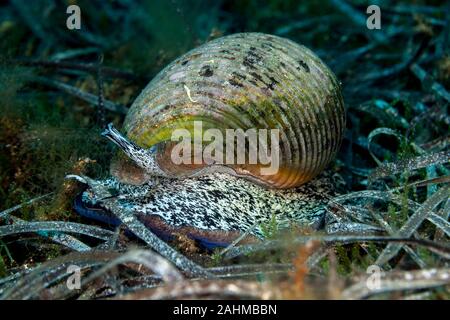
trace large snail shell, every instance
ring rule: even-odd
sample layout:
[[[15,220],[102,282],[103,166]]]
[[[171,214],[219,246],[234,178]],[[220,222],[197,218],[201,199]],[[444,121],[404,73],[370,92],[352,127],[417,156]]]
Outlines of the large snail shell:
[[[130,140],[145,148],[158,144],[162,146],[158,160],[161,167],[169,173],[176,176],[193,169],[188,166],[180,168],[170,165],[170,141],[173,129],[186,128],[193,131],[193,121],[202,121],[203,128],[236,129],[240,128],[244,130],[251,128],[280,129],[280,168],[277,174],[261,175],[257,165],[236,165],[232,168],[239,174],[276,188],[287,188],[297,186],[308,181],[320,173],[336,154],[341,142],[345,125],[345,112],[339,84],[331,70],[310,50],[287,39],[260,33],[241,33],[218,38],[190,51],[171,63],[151,81],[132,105],[124,123],[125,132]]]

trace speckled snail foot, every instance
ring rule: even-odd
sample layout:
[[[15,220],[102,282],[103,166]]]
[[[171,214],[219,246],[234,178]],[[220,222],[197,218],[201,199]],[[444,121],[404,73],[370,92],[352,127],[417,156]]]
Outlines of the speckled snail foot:
[[[336,155],[341,143],[345,126],[345,112],[339,83],[330,69],[309,49],[287,39],[260,33],[240,33],[218,38],[190,51],[168,65],[149,83],[132,105],[125,119],[122,135],[110,125],[103,134],[123,150],[112,163],[111,172],[114,177],[100,182],[120,195],[120,201],[131,214],[135,214],[150,228],[161,236],[168,237],[175,231],[184,233],[209,247],[226,245],[240,233],[248,230],[251,226],[269,220],[274,213],[281,225],[298,224],[320,227],[323,223],[327,199],[333,195],[333,186],[327,174],[317,177]],[[273,174],[260,174],[266,163],[229,163],[218,165],[206,159],[196,165],[186,164],[174,165],[170,155],[178,142],[171,141],[173,130],[181,128],[195,136],[198,122],[202,122],[203,130],[216,129],[225,134],[226,129],[258,129],[279,130],[279,169]],[[77,198],[76,207],[81,214],[93,217],[95,213],[105,220],[108,213],[102,211],[101,200],[88,190]],[[254,237],[263,237],[261,228],[256,226],[251,233]],[[248,143],[245,150],[247,160],[252,147]]]

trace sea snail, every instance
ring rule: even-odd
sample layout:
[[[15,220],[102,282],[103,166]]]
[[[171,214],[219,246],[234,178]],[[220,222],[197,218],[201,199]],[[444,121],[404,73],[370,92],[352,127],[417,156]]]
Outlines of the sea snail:
[[[112,178],[100,182],[120,195],[124,207],[160,234],[166,235],[180,230],[205,244],[225,245],[232,237],[275,214],[281,224],[301,223],[317,227],[323,222],[325,195],[332,193],[333,186],[328,176],[322,176],[310,181],[322,172],[334,157],[339,149],[345,127],[345,111],[339,83],[333,73],[311,50],[290,40],[262,33],[239,33],[216,39],[190,51],[169,64],[146,87],[131,106],[124,123],[122,135],[110,125],[103,134],[123,150],[111,166]],[[225,149],[223,157],[231,161],[217,161],[216,153],[205,153],[205,148],[213,139],[206,139],[202,133],[208,129],[214,129],[225,137],[227,130],[277,130],[278,138],[276,148],[271,143],[276,136],[269,136],[268,143],[255,146],[245,142],[241,153],[225,154],[233,149]],[[189,157],[202,156],[201,162],[174,164],[173,155],[180,141],[173,141],[173,132],[179,128],[194,136],[200,134],[200,142],[189,140],[194,151]],[[82,214],[90,216],[101,211],[102,201],[88,190],[76,201],[76,208]],[[262,169],[267,168],[267,161],[249,161],[251,152],[262,146],[266,155],[278,151],[277,170],[264,174]],[[250,233],[261,238],[261,229],[257,227]],[[236,161],[243,152],[245,161]],[[237,147],[237,139],[233,138],[231,145]],[[204,130],[199,133],[198,122]]]

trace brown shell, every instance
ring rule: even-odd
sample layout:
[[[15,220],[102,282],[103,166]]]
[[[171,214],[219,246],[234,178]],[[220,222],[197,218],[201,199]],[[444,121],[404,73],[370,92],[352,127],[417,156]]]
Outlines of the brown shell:
[[[330,69],[309,49],[285,38],[259,33],[241,33],[218,38],[190,51],[171,63],[151,81],[132,105],[124,123],[125,134],[130,139],[145,149],[156,144],[162,147],[158,162],[171,175],[179,176],[199,168],[194,166],[177,167],[170,164],[171,137],[173,129],[184,128],[192,130],[194,121],[203,121],[205,128],[234,129],[262,128],[271,129],[280,128],[280,169],[276,175],[259,175],[260,165],[233,165],[236,173],[275,188],[289,188],[305,183],[323,170],[336,154],[340,145],[345,127],[345,112],[339,83]]]

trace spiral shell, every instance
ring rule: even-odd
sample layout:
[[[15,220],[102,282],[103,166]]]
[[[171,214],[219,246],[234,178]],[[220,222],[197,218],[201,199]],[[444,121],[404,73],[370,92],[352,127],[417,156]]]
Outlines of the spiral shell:
[[[165,171],[176,176],[197,168],[170,165],[171,136],[174,129],[185,128],[192,131],[194,121],[202,121],[205,128],[234,129],[246,129],[251,128],[280,130],[280,163],[278,173],[271,175],[261,175],[258,169],[262,165],[244,164],[232,166],[236,173],[275,188],[289,188],[305,183],[321,172],[336,154],[341,142],[345,126],[345,112],[339,83],[333,73],[311,50],[290,40],[262,33],[241,33],[218,38],[190,51],[168,65],[149,83],[130,108],[124,123],[125,134],[137,145],[146,148],[156,145],[161,146],[158,162]]]

